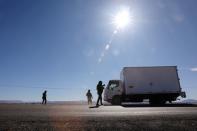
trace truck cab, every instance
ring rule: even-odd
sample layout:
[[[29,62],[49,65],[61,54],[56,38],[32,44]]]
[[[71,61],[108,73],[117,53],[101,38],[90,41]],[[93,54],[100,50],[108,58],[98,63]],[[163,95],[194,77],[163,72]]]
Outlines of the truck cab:
[[[109,81],[104,93],[104,100],[111,103],[116,105],[120,105],[121,103],[121,96],[123,92],[122,83],[120,80],[111,80]]]

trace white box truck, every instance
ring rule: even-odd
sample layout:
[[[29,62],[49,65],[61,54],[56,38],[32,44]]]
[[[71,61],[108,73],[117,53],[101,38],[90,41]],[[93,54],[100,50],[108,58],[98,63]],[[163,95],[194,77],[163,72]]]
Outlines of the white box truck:
[[[167,101],[171,103],[172,101],[176,101],[178,96],[186,97],[186,95],[184,91],[183,93],[180,84],[177,70],[177,66],[156,66],[154,67],[124,67],[121,72],[120,76],[120,80],[111,80],[109,81],[104,93],[104,100],[111,103],[115,105],[120,105],[122,101],[123,102],[143,102],[143,100],[148,99],[150,104],[155,105],[161,105],[166,103]]]

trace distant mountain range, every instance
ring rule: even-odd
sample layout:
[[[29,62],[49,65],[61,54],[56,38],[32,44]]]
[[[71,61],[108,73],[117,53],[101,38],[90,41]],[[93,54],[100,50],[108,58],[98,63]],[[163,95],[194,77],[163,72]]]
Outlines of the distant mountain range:
[[[193,104],[197,104],[197,100],[193,99],[187,99],[180,102],[182,103]]]
[[[46,103],[59,104],[84,104],[88,102],[80,100],[78,101],[49,101]],[[27,103],[34,104],[41,103],[41,101],[30,101],[26,102],[19,100],[0,100],[0,103],[7,103],[9,104],[14,103],[12,104],[19,103]]]
[[[0,103],[23,103],[23,101],[19,100],[0,100]]]
[[[48,103],[57,104],[85,104],[88,102],[80,100],[78,101],[48,101]],[[9,103],[7,104],[16,103],[33,103],[31,104],[42,103],[38,101],[30,102],[32,101],[26,102],[19,100],[0,100],[0,103]],[[197,100],[193,99],[187,99],[182,101],[176,102],[178,103],[193,104],[197,104]]]

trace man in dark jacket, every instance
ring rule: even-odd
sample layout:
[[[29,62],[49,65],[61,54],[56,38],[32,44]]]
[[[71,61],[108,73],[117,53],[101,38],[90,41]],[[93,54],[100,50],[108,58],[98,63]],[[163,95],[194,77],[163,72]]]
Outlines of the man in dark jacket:
[[[90,91],[89,89],[88,92],[86,94],[88,101],[88,105],[92,105],[92,99],[93,97],[91,92]]]
[[[46,104],[47,102],[47,91],[45,90],[42,95],[42,101],[43,99],[42,104]]]
[[[105,85],[102,85],[102,81],[99,81],[97,85],[97,90],[98,98],[96,106],[99,106],[99,102],[100,100],[100,104],[103,105],[102,100],[102,95],[104,88]]]

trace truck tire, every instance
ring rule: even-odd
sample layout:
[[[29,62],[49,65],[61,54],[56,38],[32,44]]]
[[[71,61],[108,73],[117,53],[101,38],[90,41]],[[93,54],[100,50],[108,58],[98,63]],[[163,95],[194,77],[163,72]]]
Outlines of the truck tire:
[[[112,99],[112,100],[111,104],[114,105],[121,105],[121,103],[122,101],[120,96],[114,96]]]
[[[156,98],[150,98],[149,100],[149,104],[152,106],[161,106],[165,105],[166,101],[164,98],[158,97]]]

